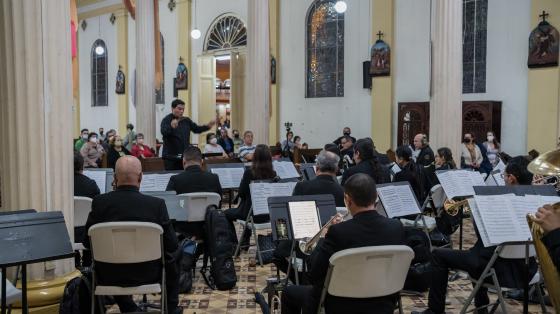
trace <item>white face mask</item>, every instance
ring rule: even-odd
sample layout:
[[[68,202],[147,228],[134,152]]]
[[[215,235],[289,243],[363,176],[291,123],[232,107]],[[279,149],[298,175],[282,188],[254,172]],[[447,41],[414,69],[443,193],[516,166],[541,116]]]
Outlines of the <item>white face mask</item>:
[[[494,136],[492,135],[488,135],[487,138],[488,141],[491,142],[494,140]]]
[[[85,140],[89,139],[88,138],[88,134],[84,134],[83,136],[82,134],[82,139]]]
[[[92,143],[97,143],[97,138],[96,137],[92,137],[89,141]]]
[[[211,138],[209,143],[214,145],[217,144],[217,138]]]

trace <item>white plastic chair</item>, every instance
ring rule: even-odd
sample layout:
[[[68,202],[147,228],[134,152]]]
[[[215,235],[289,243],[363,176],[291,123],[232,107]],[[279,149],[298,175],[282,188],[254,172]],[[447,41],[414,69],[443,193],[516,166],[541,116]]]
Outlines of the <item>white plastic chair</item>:
[[[87,197],[74,196],[74,228],[79,227],[85,227],[87,220],[88,216],[92,209],[92,199]],[[82,243],[77,241],[75,238],[73,246],[74,250],[81,250],[79,251],[86,250]]]
[[[13,304],[17,302],[21,302],[22,294],[21,290],[17,289],[9,280],[5,279],[6,283],[6,304],[9,305]],[[2,291],[2,286],[0,284],[0,295]],[[0,271],[0,278],[2,278],[2,274]]]
[[[499,283],[497,275],[493,267],[498,257],[505,259],[524,259],[526,256],[526,245],[522,244],[508,244],[507,243],[500,245],[496,248],[492,257],[479,278],[469,278],[474,283],[476,283],[474,289],[464,303],[460,313],[463,314],[469,312],[468,308],[477,293],[481,287],[491,288],[495,290],[498,297],[498,299],[495,303],[487,305],[486,307],[494,306],[489,312],[494,312],[497,306],[501,306],[502,313],[507,313],[506,304],[503,297],[502,288]],[[534,257],[536,253],[534,246],[530,244],[529,248],[528,257]],[[485,280],[489,277],[491,277],[493,283],[485,283]]]
[[[221,196],[217,193],[203,192],[198,192],[194,193],[186,193],[178,195],[181,205],[186,211],[186,222],[198,222],[205,221],[205,217],[208,206],[215,205],[218,209],[221,200]]]
[[[330,257],[330,263],[319,304],[318,313],[322,313],[325,299],[327,293],[334,296],[353,298],[369,298],[386,296],[400,292],[404,286],[405,281],[414,253],[410,247],[402,245],[390,245],[386,246],[373,246],[341,250]],[[402,313],[402,306],[399,295],[399,312]]]
[[[165,292],[165,266],[162,237],[163,233],[162,227],[154,223],[142,222],[107,222],[93,225],[88,231],[91,243],[93,276],[92,283],[92,314],[95,314],[95,295],[121,295],[150,294],[161,293],[161,313],[165,313],[165,307],[166,301]],[[125,264],[140,263],[158,260],[159,258],[162,263],[161,283],[155,283],[131,287],[109,286],[97,285],[96,279],[97,275],[95,266],[95,262],[99,262],[115,264]]]

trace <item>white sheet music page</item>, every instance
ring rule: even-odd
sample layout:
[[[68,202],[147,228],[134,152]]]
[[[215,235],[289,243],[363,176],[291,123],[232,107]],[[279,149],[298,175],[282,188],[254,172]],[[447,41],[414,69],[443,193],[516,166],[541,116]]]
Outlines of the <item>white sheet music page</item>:
[[[501,174],[502,173],[505,171],[506,166],[504,162],[500,159],[499,160],[499,161],[497,165],[495,166],[493,170],[499,170]]]
[[[506,186],[505,181],[502,173],[494,173],[496,174],[492,174],[492,176],[494,180],[498,186]]]
[[[299,202],[288,202],[289,213],[293,232],[294,239],[298,239],[311,238],[319,232],[321,227],[316,205],[315,201],[301,201]]]
[[[472,171],[459,170],[454,171],[448,171],[436,173],[437,176],[448,198],[451,199],[455,197],[468,196],[474,195],[473,182],[477,180],[471,172]],[[484,183],[482,180],[482,186]],[[480,180],[482,178],[479,176]]]
[[[273,167],[279,177],[282,179],[296,178],[300,177],[300,176],[292,162],[285,161],[274,161],[273,163]]]
[[[490,241],[492,245],[500,244],[505,242],[518,241],[526,241],[527,239],[520,228],[516,213],[508,199],[515,197],[511,194],[507,194],[505,195],[491,195],[487,196],[475,195],[475,199],[480,215],[482,219],[482,223],[487,232]]]
[[[107,172],[103,171],[91,171],[85,170],[84,169],[83,174],[89,178],[95,181],[99,189],[101,194],[105,193],[106,191],[106,182]]]
[[[468,200],[469,206],[471,209],[472,215],[478,229],[480,237],[483,243],[484,247],[488,247],[493,245],[490,242],[486,229],[479,212],[478,207],[474,198],[472,198]]]
[[[556,203],[560,202],[560,197],[556,196],[539,196],[539,206],[537,207],[541,207],[545,205],[552,205]],[[535,211],[536,213],[536,210]]]
[[[275,196],[291,196],[294,188],[297,182],[288,182],[284,183],[251,183],[250,188],[253,210],[253,215],[269,214],[268,203],[268,198]]]
[[[171,177],[177,174],[178,173],[166,173],[162,174],[156,174],[155,179],[155,185],[156,191],[165,191],[169,182]]]
[[[526,195],[524,196],[517,196],[508,198],[515,212],[522,234],[523,238],[528,239],[533,239],[526,219],[527,214],[531,213],[535,213],[539,206],[539,202],[540,198],[538,195]]]
[[[389,185],[391,186],[378,187],[377,190],[386,212],[389,218],[399,217],[416,214],[420,214],[420,209],[410,186],[411,185]]]
[[[392,167],[391,166],[391,171],[393,174],[397,174],[397,173],[401,172],[401,168],[399,167],[397,163],[394,163]]]
[[[239,187],[241,181],[244,173],[244,168],[211,168],[211,172],[218,175],[221,187],[225,189],[228,188],[235,188]]]
[[[156,174],[143,174],[142,179],[140,187],[140,191],[157,191],[156,186]]]
[[[485,175],[477,171],[466,171],[470,173],[471,180],[472,186],[485,186],[485,181],[484,183]],[[474,188],[473,191],[474,193]]]

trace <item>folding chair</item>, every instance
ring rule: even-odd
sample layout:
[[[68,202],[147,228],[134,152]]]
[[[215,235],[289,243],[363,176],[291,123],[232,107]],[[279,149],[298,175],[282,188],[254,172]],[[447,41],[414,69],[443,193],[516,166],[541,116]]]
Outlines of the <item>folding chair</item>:
[[[92,209],[92,199],[87,197],[74,196],[74,228],[85,227],[87,220],[88,216]],[[82,251],[85,249],[82,243],[81,244],[81,239],[74,239],[74,243],[73,246],[74,250]]]
[[[490,260],[482,273],[478,279],[476,279],[469,277],[472,282],[476,283],[474,289],[464,303],[460,313],[463,314],[469,312],[468,308],[477,293],[481,287],[490,288],[495,290],[498,297],[498,299],[495,303],[487,305],[481,308],[487,308],[493,306],[489,312],[492,313],[500,306],[503,313],[508,313],[507,310],[503,295],[503,290],[499,283],[497,275],[494,268],[494,265],[498,257],[505,259],[524,259],[526,256],[526,244],[519,244],[505,243],[498,246],[495,250]],[[533,245],[530,245],[528,257],[534,257],[536,253]],[[490,277],[492,282],[493,283],[485,283],[486,279]],[[538,285],[538,281],[533,283]],[[481,309],[477,308],[471,311]]]
[[[329,268],[327,273],[318,308],[318,314],[324,313],[324,304],[327,293],[333,296],[353,298],[369,298],[386,296],[398,293],[402,290],[414,253],[410,247],[402,245],[389,245],[387,246],[374,246],[348,249],[340,251],[331,256]],[[400,294],[398,299],[399,313],[403,313]]]
[[[140,294],[144,295],[149,294],[161,293],[161,314],[165,313],[166,296],[165,281],[165,266],[163,240],[163,231],[162,227],[154,223],[140,222],[107,222],[93,225],[88,231],[88,235],[91,241],[92,261],[92,302],[91,313],[95,314],[95,296],[104,295],[129,295]],[[129,264],[150,262],[156,260],[161,260],[162,269],[161,276],[161,284],[158,282],[137,286],[130,287],[99,285],[97,283],[98,274],[95,266],[95,262],[100,262],[114,264]]]
[[[6,304],[8,307],[8,313],[12,312],[11,311],[11,305],[17,302],[21,302],[22,297],[22,293],[21,290],[17,289],[9,280],[5,279],[6,287]],[[2,285],[0,285],[0,295],[2,291]],[[0,271],[0,281],[2,277],[2,274]]]

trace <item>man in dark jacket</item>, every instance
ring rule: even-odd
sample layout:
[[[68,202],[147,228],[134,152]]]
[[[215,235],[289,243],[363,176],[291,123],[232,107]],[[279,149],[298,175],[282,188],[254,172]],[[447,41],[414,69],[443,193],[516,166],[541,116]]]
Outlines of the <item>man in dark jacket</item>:
[[[210,121],[206,126],[200,126],[195,123],[188,117],[183,117],[183,113],[185,108],[185,104],[181,99],[177,99],[172,102],[172,112],[162,120],[160,130],[163,137],[163,150],[162,154],[165,164],[165,170],[182,170],[182,160],[181,155],[186,147],[190,145],[190,133],[193,132],[198,134],[209,130],[216,124],[215,120]]]
[[[232,139],[228,136],[228,132],[226,128],[221,128],[220,131],[220,136],[218,140],[218,144],[223,148],[226,153],[226,154],[231,155],[234,151],[234,143]]]
[[[83,170],[84,160],[79,152],[74,152],[74,196],[78,196],[92,198],[100,194],[100,190],[96,182],[83,174]]]
[[[375,203],[377,196],[375,182],[371,177],[362,173],[358,173],[349,178],[344,187],[346,205],[354,218],[343,222],[339,218],[329,229],[324,239],[320,241],[307,262],[310,268],[309,279],[312,285],[306,286],[287,286],[282,295],[282,313],[310,313],[316,313],[320,296],[329,265],[329,258],[335,253],[344,249],[383,245],[404,245],[404,228],[398,220],[390,219],[382,216],[375,211]],[[372,313],[372,308],[377,313],[393,313],[398,298],[397,294],[383,297],[361,299],[337,297],[328,294],[324,303],[328,313]]]
[[[139,188],[142,177],[140,161],[136,157],[124,156],[117,160],[114,179],[116,186],[116,190],[94,198],[91,211],[86,224],[86,230],[98,223],[125,221],[136,221],[156,223],[163,228],[163,243],[165,255],[165,263],[168,313],[176,314],[178,302],[178,269],[176,264],[178,255],[178,241],[168,216],[167,208],[163,199],[145,195],[139,192]],[[160,259],[146,263],[136,264],[110,264],[99,262],[95,262],[96,273],[99,284],[107,285],[130,286],[149,284],[160,281],[161,269]],[[138,308],[130,296],[115,296],[115,300],[119,306],[121,312],[138,312]],[[83,242],[85,247],[90,248],[90,238],[86,236]]]

